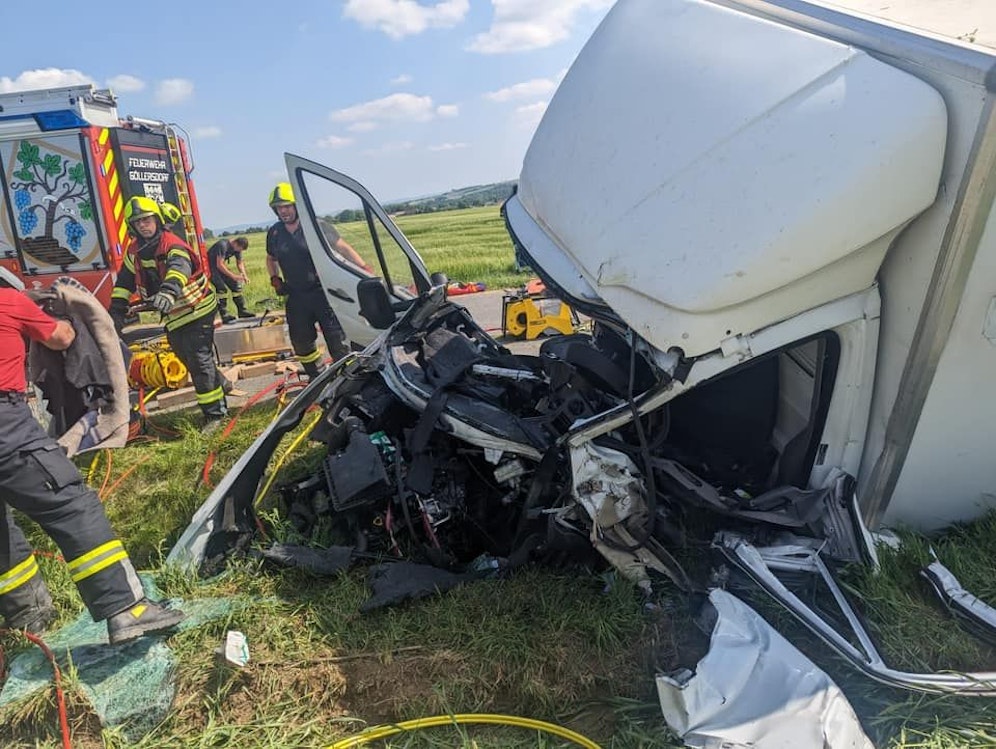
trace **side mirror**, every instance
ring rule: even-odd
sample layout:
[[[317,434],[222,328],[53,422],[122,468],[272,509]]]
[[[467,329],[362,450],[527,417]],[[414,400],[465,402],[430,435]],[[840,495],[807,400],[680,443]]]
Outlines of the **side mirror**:
[[[358,281],[357,291],[360,313],[375,329],[383,330],[388,328],[395,323],[395,314],[390,297],[380,278],[365,278]]]
[[[432,286],[447,286],[449,282],[448,276],[444,273],[440,272],[436,272],[431,274],[430,279]]]

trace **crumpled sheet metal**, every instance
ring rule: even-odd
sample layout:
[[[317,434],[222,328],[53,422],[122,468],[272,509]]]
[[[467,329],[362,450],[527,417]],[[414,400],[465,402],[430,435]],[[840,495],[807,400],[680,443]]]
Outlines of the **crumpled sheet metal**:
[[[702,749],[793,749],[803,747],[830,749],[874,749],[846,698],[831,679],[771,627],[760,615],[732,594],[715,588],[708,597],[717,614],[708,654],[698,663],[694,674],[686,670],[670,675],[659,675],[656,680],[661,707],[668,725],[691,747]]]
[[[930,583],[949,611],[964,622],[974,633],[992,643],[996,643],[996,609],[964,589],[954,574],[939,561],[935,560],[921,571],[921,575]]]

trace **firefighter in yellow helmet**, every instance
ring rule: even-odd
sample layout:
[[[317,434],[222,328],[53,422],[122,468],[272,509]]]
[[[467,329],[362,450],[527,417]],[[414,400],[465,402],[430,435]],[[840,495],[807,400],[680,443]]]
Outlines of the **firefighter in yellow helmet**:
[[[128,308],[128,300],[135,291],[163,316],[168,343],[188,370],[195,388],[197,400],[207,422],[216,422],[227,416],[226,391],[231,386],[217,368],[214,357],[214,333],[213,320],[217,305],[216,295],[200,258],[182,239],[166,229],[159,204],[147,197],[138,196],[128,199],[124,213],[132,238],[125,251],[124,259],[113,290],[110,311],[120,334]]]
[[[164,202],[159,206],[165,227],[175,233],[179,229],[183,228],[180,223],[182,216],[180,209],[174,204],[168,202]]]
[[[268,230],[266,241],[267,267],[273,288],[280,295],[286,295],[286,318],[292,347],[306,374],[312,378],[322,370],[317,344],[316,324],[320,328],[331,356],[335,359],[345,356],[349,351],[343,330],[329,303],[321,284],[303,234],[292,188],[289,183],[283,182],[276,185],[269,194],[268,202],[279,220]],[[369,267],[350,245],[329,224],[324,230],[332,248],[352,263],[369,271]]]

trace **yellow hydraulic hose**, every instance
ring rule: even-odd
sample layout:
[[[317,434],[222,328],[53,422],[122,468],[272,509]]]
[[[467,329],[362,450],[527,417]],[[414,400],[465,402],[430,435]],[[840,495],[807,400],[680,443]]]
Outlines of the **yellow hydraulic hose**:
[[[482,724],[510,726],[548,733],[568,740],[586,749],[602,749],[599,745],[578,733],[557,725],[534,719],[498,714],[458,714],[456,715],[443,715],[416,719],[393,724],[374,727],[367,729],[361,733],[341,740],[331,745],[325,749],[349,749],[360,746],[407,731],[413,731],[427,728],[454,725]]]
[[[297,435],[277,461],[269,473],[266,481],[261,489],[257,494],[253,502],[254,507],[259,503],[269,490],[279,471],[285,461],[304,440],[308,437],[323,415],[323,411],[318,410],[310,423]]]

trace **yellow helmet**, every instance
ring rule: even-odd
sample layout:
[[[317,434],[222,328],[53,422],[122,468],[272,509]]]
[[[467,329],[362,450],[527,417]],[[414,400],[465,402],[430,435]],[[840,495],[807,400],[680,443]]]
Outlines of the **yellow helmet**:
[[[125,203],[124,214],[125,220],[129,225],[138,219],[148,216],[154,216],[158,218],[160,222],[163,222],[163,215],[159,205],[155,200],[144,196],[134,196]]]
[[[173,224],[180,220],[182,216],[180,209],[175,205],[169,202],[165,202],[160,205],[161,216],[166,224]]]
[[[296,203],[292,187],[288,182],[282,182],[277,184],[269,194],[269,204],[271,208],[280,205],[295,205]]]

